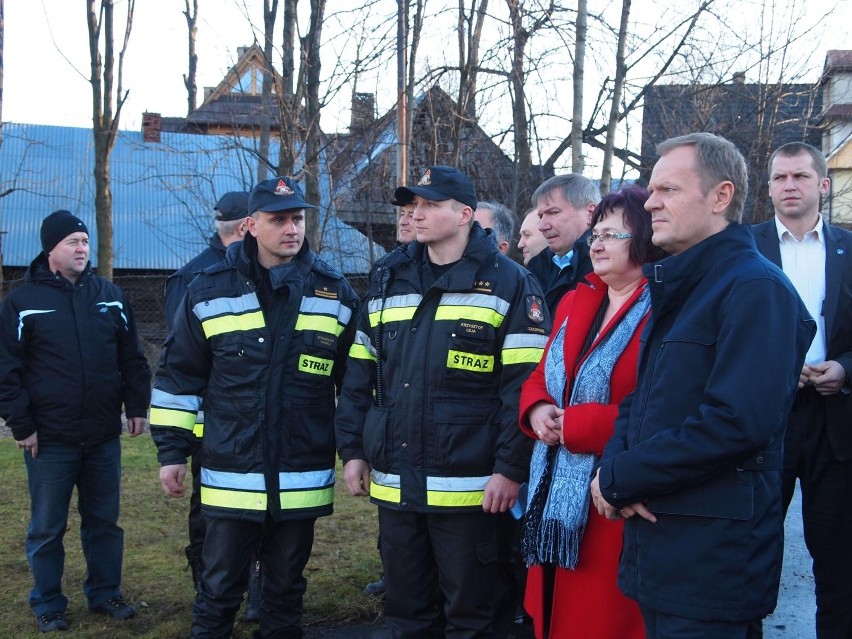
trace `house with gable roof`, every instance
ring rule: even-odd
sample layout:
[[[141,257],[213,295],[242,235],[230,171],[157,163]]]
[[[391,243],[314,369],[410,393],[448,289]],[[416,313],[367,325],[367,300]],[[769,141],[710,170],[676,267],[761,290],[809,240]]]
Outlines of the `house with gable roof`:
[[[831,180],[831,189],[829,203],[829,214],[833,222],[852,228],[852,50],[829,50],[826,55],[822,76],[819,86],[822,93],[823,110],[821,120],[823,132],[822,141],[822,149],[826,156]]]

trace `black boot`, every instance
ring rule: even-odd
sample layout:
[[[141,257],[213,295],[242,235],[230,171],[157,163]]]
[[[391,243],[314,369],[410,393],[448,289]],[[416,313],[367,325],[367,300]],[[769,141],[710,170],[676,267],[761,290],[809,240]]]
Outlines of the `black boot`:
[[[244,619],[251,622],[255,622],[260,621],[262,600],[262,574],[261,563],[259,559],[254,558],[251,566],[248,585],[248,593]]]

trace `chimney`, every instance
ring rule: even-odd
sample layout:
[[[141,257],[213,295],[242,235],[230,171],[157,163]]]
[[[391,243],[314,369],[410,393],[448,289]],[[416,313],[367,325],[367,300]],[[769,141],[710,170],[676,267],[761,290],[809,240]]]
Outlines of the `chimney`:
[[[733,74],[732,83],[738,85],[745,85],[745,72],[737,72]]]
[[[351,115],[350,132],[362,131],[369,126],[375,121],[375,95],[372,93],[362,93],[354,92],[352,99],[352,106]]]
[[[160,113],[143,112],[142,126],[143,142],[148,143],[161,143],[162,118]]]

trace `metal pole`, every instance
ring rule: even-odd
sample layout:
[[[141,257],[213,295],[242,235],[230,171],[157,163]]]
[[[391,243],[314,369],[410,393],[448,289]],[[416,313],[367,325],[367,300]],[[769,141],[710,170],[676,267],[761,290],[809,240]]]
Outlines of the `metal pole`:
[[[398,186],[405,185],[408,179],[408,143],[406,82],[407,60],[408,4],[408,0],[397,0],[398,4],[397,39],[397,89],[398,93],[397,112],[397,121],[398,135],[396,166]]]

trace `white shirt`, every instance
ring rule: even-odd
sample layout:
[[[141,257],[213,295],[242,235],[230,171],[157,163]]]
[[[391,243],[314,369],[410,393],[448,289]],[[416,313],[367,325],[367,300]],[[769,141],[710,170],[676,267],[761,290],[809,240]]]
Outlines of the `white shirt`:
[[[822,217],[819,215],[816,226],[804,235],[802,241],[798,241],[776,215],[775,222],[779,240],[782,268],[794,286],[810,314],[816,321],[817,331],[806,355],[805,363],[809,365],[825,362],[826,358],[825,321],[822,313],[826,290],[826,279],[825,272],[826,256]]]

